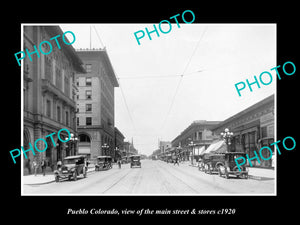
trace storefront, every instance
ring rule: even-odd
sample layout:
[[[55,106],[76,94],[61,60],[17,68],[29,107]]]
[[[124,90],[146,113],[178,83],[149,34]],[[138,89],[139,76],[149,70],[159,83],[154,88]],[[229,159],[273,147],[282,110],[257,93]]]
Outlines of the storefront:
[[[232,152],[244,152],[248,154],[249,158],[255,157],[254,151],[258,152],[262,146],[269,146],[274,151],[273,146],[269,145],[274,142],[274,95],[272,95],[255,104],[244,110],[236,114],[222,122],[212,130],[214,135],[218,135],[222,132],[227,128],[233,133],[233,135],[229,149]],[[251,162],[253,166],[259,167],[272,168],[272,160],[266,160],[268,161],[253,159]],[[266,151],[262,152],[263,157],[267,158],[270,156],[270,152]]]

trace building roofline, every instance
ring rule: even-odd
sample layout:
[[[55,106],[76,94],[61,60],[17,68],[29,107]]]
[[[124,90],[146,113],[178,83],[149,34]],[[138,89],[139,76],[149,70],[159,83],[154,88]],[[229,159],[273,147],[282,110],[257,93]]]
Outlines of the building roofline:
[[[77,72],[82,73],[86,73],[86,72],[82,65],[83,65],[83,63],[79,56],[77,54],[75,50],[72,45],[61,45],[61,47],[71,59],[73,65],[76,71]],[[58,26],[42,26],[48,34],[56,36],[59,34],[62,35],[63,33],[62,29]],[[65,37],[69,43],[71,43],[70,42],[66,36]]]
[[[274,94],[273,94],[258,102],[243,110],[232,116],[223,121],[214,127],[212,130],[215,130],[223,126],[228,123],[229,123],[235,119],[240,117],[258,108],[271,103],[274,102]]]
[[[218,125],[218,124],[222,122],[223,121],[213,121],[199,120],[195,120],[177,136],[176,135],[176,139],[175,137],[171,142],[172,143],[178,139],[178,138],[186,133],[194,127],[197,126],[201,125],[204,126],[213,126],[213,127]]]
[[[110,70],[111,76],[108,77],[111,79],[111,80],[114,87],[119,87],[119,84],[114,70],[109,57],[107,51],[105,47],[103,48],[95,48],[91,49],[85,48],[76,49],[76,52],[81,52],[85,53],[92,52],[101,54],[104,58],[109,70]]]

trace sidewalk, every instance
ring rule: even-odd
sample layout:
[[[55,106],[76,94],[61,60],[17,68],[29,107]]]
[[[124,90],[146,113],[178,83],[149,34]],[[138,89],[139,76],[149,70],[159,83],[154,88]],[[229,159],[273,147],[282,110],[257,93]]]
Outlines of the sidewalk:
[[[253,179],[262,180],[266,180],[275,179],[276,175],[276,173],[274,169],[264,168],[252,167],[248,167],[249,169],[249,178]]]
[[[44,177],[43,174],[40,173],[35,176],[34,174],[28,175],[24,175],[23,178],[23,184],[28,185],[38,185],[51,183],[56,181],[55,180],[54,173],[49,171],[47,172],[46,173]],[[90,164],[88,167],[88,169],[87,173],[89,173],[96,170],[95,169],[94,164]]]

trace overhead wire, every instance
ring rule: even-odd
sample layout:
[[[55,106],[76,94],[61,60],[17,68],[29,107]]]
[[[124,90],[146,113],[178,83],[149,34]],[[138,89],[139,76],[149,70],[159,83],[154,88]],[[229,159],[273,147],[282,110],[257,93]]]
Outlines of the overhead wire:
[[[129,108],[124,92],[120,82],[120,78],[117,77],[117,74],[116,77],[118,81],[120,90],[121,90],[121,94],[127,111],[133,128],[134,132],[136,132],[135,122],[134,124],[134,122],[131,114]],[[93,27],[100,42],[103,47],[104,49],[105,47],[105,46],[98,32],[96,27],[93,24]]]
[[[195,53],[205,33],[206,33],[207,27],[205,27],[203,32],[198,41],[195,48],[194,49],[191,56],[188,61],[188,62],[185,67],[183,71],[182,75],[180,75],[180,79],[176,87],[175,92],[173,97],[169,108],[166,116],[164,120],[160,129],[160,131],[163,131],[163,129],[165,126],[167,120],[170,114],[174,104],[179,88],[186,71],[191,61],[191,60]]]

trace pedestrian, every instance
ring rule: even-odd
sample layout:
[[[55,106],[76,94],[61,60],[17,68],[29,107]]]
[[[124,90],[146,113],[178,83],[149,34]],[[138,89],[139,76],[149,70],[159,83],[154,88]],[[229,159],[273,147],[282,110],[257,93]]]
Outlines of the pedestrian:
[[[31,166],[30,159],[29,157],[25,165],[25,166],[28,170],[29,176],[31,173]]]
[[[36,160],[35,158],[32,164],[34,172],[35,177],[37,175],[37,171],[38,165]]]
[[[41,162],[41,165],[43,176],[45,176],[45,172],[46,168],[47,164],[46,166],[47,163],[44,157]]]
[[[118,163],[119,169],[121,169],[121,160],[119,158]]]
[[[179,161],[178,156],[175,158],[174,165],[177,164],[179,167]]]

